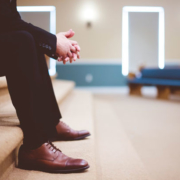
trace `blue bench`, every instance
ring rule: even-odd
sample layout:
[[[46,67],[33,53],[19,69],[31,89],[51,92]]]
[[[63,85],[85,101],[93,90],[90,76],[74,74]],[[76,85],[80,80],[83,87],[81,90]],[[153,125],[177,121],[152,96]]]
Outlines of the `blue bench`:
[[[134,94],[141,95],[141,87],[144,86],[156,86],[158,90],[158,97],[163,99],[165,98],[167,99],[170,93],[172,93],[175,91],[180,90],[180,68],[178,67],[176,68],[172,68],[158,69],[146,68],[142,69],[138,77],[130,78],[128,78],[128,82],[130,89],[130,94]]]

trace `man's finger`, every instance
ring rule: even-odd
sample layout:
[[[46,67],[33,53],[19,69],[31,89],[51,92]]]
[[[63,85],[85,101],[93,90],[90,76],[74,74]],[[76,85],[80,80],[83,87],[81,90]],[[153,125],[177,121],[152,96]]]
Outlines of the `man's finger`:
[[[74,36],[75,32],[74,31],[73,32],[71,28],[70,30],[66,32],[62,32],[62,33],[66,38],[70,38]]]
[[[80,59],[80,55],[78,51],[77,54],[77,58]]]
[[[67,55],[63,55],[61,56],[63,60],[67,57]]]
[[[71,59],[68,57],[66,57],[65,60],[67,62]]]
[[[71,30],[70,30],[66,32],[62,32],[63,35],[66,36],[66,37],[71,35]]]
[[[73,53],[73,58],[75,62],[77,59],[77,54]]]
[[[80,50],[81,50],[79,45],[75,45],[73,46],[77,49],[76,50],[80,52]]]
[[[70,39],[70,43],[73,45],[78,45],[77,41],[71,40]]]
[[[68,57],[71,57],[69,58],[73,57],[72,53],[70,52],[68,52]]]
[[[66,35],[66,38],[70,38],[74,36],[75,32],[71,29],[69,30],[70,32],[70,34]]]
[[[59,62],[62,61],[62,57],[58,57],[58,60]]]
[[[70,50],[72,51],[70,52],[76,53],[77,52],[75,47],[73,46],[71,46]]]
[[[71,58],[70,59],[70,63],[74,62],[73,61],[73,57]]]

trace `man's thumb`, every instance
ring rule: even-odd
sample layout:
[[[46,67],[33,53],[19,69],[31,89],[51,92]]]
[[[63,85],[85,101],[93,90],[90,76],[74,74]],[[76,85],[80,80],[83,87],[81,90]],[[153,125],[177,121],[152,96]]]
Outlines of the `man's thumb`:
[[[65,32],[65,36],[67,37],[71,36],[72,30],[68,30],[70,31]]]
[[[66,36],[66,37],[71,35],[71,30],[70,30],[66,32],[62,32],[63,35]]]
[[[65,34],[66,38],[72,38],[74,35],[75,34],[72,30],[71,28],[66,34],[66,36]]]

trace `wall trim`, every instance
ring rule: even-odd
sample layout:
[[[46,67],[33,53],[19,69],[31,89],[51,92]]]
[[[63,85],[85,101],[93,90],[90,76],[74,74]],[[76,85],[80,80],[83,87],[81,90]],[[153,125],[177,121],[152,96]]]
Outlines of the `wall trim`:
[[[66,65],[72,65],[70,66],[75,65],[112,65],[110,64],[115,65],[115,64],[119,65],[122,65],[122,61],[120,57],[119,59],[79,59],[75,62],[71,63],[68,62]],[[180,65],[180,59],[166,59],[165,61],[165,65]],[[57,60],[57,65],[64,65],[62,62],[58,62]]]
[[[88,86],[75,87],[75,89],[84,91],[88,91],[94,94],[127,94],[129,93],[129,89],[127,85],[123,86],[114,86],[116,87],[112,86],[104,86],[98,87],[100,86],[96,86],[86,87]]]
[[[178,65],[179,67],[180,63],[180,59],[167,59],[165,63],[165,65],[175,65],[173,66]]]
[[[106,60],[102,59],[104,60],[100,59],[80,59],[79,61],[79,58],[76,62],[70,63],[69,62],[65,65],[111,65],[111,64],[113,65],[117,64],[120,65],[122,64],[121,59],[104,59]],[[57,60],[57,65],[64,65],[62,62],[58,62]]]

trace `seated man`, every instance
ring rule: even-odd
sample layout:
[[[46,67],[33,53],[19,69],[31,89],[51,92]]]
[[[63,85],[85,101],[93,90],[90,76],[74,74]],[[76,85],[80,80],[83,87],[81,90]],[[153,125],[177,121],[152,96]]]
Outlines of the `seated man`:
[[[91,134],[87,131],[76,131],[72,129],[63,122],[59,121],[62,117],[57,104],[44,55],[45,54],[64,63],[75,60],[79,57],[80,48],[77,42],[68,39],[74,35],[74,31],[70,30],[67,32],[54,35],[29,23],[23,21],[16,9],[16,0],[0,0],[0,49],[1,53],[0,64],[0,75],[6,76],[8,87],[12,102],[16,110],[17,115],[20,121],[20,126],[22,129],[24,135],[23,144],[20,148],[19,153],[19,167],[25,169],[59,173],[64,172],[73,172],[82,171],[90,167],[85,160],[79,159],[74,159],[69,157],[64,154],[57,148],[53,145],[52,141],[65,140],[76,140],[83,139]]]

